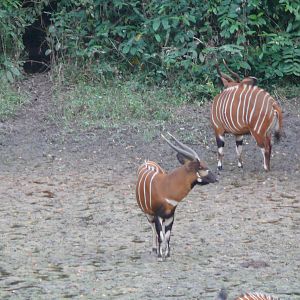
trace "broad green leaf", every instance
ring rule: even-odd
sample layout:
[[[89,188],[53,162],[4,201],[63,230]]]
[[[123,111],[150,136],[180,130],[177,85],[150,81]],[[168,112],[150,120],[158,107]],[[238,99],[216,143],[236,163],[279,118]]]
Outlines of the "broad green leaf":
[[[205,60],[205,57],[201,52],[199,55],[199,59],[202,64]]]
[[[47,56],[51,54],[52,52],[52,50],[51,49],[47,49],[45,52],[46,57]]]
[[[160,25],[160,19],[155,19],[152,26],[154,31],[157,31]]]
[[[130,49],[130,53],[131,55],[135,55],[137,51],[137,48],[135,47],[131,47]]]
[[[194,15],[189,15],[189,19],[192,23],[196,23],[196,19]]]
[[[161,42],[161,38],[159,34],[155,34],[155,39],[158,41],[156,42]]]
[[[51,33],[54,33],[56,31],[55,26],[51,25],[50,25],[48,30],[50,34]]]
[[[60,41],[59,43],[58,41],[55,46],[55,50],[58,51],[60,49],[61,45]]]
[[[127,44],[127,46],[126,44],[122,50],[122,53],[126,54],[129,53],[130,49],[131,46]]]
[[[240,64],[243,69],[251,70],[251,68],[249,64],[245,61],[242,61],[241,64]]]
[[[13,66],[10,68],[10,69],[14,75],[18,76],[22,75],[21,74],[18,68],[17,68]]]
[[[170,28],[169,22],[168,19],[163,19],[162,22],[163,28],[166,30]]]
[[[14,81],[12,74],[9,70],[7,71],[6,72],[6,76],[9,82],[13,83]]]

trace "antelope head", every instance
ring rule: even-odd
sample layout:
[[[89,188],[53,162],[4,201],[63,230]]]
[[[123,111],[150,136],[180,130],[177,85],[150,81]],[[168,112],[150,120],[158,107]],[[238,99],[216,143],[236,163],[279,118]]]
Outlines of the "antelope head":
[[[196,174],[196,180],[194,184],[198,184],[203,185],[216,182],[217,180],[215,175],[210,171],[205,162],[201,160],[196,152],[192,149],[176,139],[175,137],[168,132],[168,135],[174,140],[175,144],[171,142],[163,135],[161,135],[166,141],[170,146],[173,149],[177,152],[177,158],[180,163],[185,166],[187,172],[191,172]]]
[[[228,75],[222,72],[221,71],[219,66],[217,62],[216,67],[218,73],[225,88],[237,85],[241,83],[251,85],[256,85],[257,81],[257,78],[250,76],[251,77],[247,77],[241,80],[238,74],[234,72],[230,69],[224,59],[223,62],[223,63],[226,69],[231,75],[231,76]]]

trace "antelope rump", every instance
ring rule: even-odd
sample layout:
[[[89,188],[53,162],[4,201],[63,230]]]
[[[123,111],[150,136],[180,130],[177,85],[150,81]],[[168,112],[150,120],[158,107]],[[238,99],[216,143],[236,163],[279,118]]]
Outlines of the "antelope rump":
[[[272,144],[271,143],[271,137],[272,131],[275,126],[275,137],[278,141],[283,134],[282,125],[282,112],[280,107],[269,93],[255,85],[257,78],[250,77],[240,80],[239,76],[228,68],[225,63],[226,67],[235,78],[235,80],[231,77],[221,72],[217,65],[218,72],[225,88],[223,91],[214,98],[211,109],[211,123],[215,133],[218,150],[218,169],[222,170],[223,151],[225,143],[224,140],[225,133],[230,133],[236,136],[236,150],[238,158],[238,166],[241,167],[243,166],[241,155],[242,153],[243,135],[247,134],[251,134],[254,138],[263,155],[264,163],[264,170],[270,171],[270,161]]]

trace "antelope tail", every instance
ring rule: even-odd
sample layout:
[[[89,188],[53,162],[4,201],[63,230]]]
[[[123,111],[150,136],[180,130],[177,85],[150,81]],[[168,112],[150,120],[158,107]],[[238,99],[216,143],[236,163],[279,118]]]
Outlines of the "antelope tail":
[[[277,141],[277,142],[285,135],[283,129],[283,121],[282,111],[278,104],[276,102],[274,103],[273,104],[273,108],[276,113],[277,119],[277,123],[275,129],[274,138],[275,136],[275,141]]]

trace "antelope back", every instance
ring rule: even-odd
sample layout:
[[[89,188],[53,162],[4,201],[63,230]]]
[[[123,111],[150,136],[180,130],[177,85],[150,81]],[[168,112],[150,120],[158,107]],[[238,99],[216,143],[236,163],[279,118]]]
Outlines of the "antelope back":
[[[147,214],[153,214],[155,203],[154,204],[155,199],[155,195],[153,189],[153,183],[156,177],[160,174],[164,174],[165,172],[158,164],[152,161],[147,161],[139,167],[138,172],[138,178],[136,186],[136,196],[137,202],[142,211]]]
[[[237,300],[279,300],[279,298],[275,298],[269,295],[264,294],[260,293],[246,293],[234,299]]]
[[[250,132],[255,132],[256,134],[265,133],[268,129],[274,118],[275,113],[273,107],[275,101],[268,92],[254,85],[241,83],[227,88],[214,98],[211,111],[211,121],[215,131],[222,130],[225,132],[236,134],[245,134]]]

